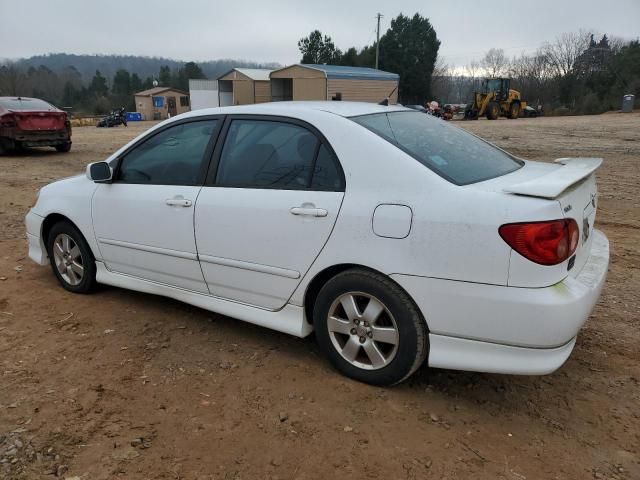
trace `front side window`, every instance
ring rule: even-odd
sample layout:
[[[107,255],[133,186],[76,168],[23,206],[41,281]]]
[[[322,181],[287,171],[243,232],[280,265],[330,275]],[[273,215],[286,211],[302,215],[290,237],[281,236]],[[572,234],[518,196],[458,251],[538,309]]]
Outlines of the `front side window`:
[[[506,153],[459,128],[423,113],[398,111],[394,112],[351,117],[356,122],[393,144],[442,177],[457,185],[466,185],[501,176],[519,169],[524,164]]]
[[[202,175],[202,168],[206,150],[217,124],[217,120],[202,120],[172,126],[151,137],[135,147],[125,155],[121,162],[116,181],[123,183],[173,185],[197,185]]]
[[[304,127],[290,123],[267,120],[232,120],[222,152],[216,179],[216,184],[223,186],[263,188],[298,189],[309,188],[313,165],[319,145],[317,137]]]

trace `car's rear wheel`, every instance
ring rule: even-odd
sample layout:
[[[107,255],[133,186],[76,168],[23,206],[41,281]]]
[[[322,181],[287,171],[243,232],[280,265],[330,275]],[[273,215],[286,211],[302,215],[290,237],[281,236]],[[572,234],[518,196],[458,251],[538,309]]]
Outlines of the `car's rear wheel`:
[[[60,145],[56,145],[55,148],[58,152],[69,152],[71,148],[72,143],[71,142],[67,142],[65,143]]]
[[[360,381],[376,385],[389,385],[401,382],[417,370],[426,357],[428,350],[428,339],[426,323],[410,297],[396,284],[384,276],[367,270],[353,269],[339,274],[329,281],[319,292],[314,308],[314,323],[318,342],[324,353],[335,367],[345,375]]]
[[[59,222],[52,227],[49,233],[47,241],[47,248],[52,269],[60,283],[66,290],[76,293],[87,293],[93,289],[96,283],[95,277],[96,273],[95,260],[89,247],[83,236],[74,226],[67,222]]]

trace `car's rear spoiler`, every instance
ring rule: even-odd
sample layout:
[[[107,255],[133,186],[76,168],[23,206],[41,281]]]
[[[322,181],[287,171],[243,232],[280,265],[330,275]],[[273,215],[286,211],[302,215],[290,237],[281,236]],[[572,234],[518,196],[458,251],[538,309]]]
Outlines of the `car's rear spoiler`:
[[[534,179],[508,186],[503,189],[505,192],[520,195],[552,199],[556,198],[569,187],[587,177],[597,170],[603,162],[603,158],[560,158],[554,161],[565,166],[554,170]]]

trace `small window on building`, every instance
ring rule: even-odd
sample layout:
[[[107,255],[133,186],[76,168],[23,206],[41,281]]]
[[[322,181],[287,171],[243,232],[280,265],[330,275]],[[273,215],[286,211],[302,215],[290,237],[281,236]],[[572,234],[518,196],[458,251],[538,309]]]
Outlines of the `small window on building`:
[[[164,97],[157,96],[153,96],[155,97],[152,97],[154,107],[157,108],[162,108],[164,105]]]
[[[190,106],[189,97],[190,96],[180,96],[180,106],[184,107],[188,107]]]

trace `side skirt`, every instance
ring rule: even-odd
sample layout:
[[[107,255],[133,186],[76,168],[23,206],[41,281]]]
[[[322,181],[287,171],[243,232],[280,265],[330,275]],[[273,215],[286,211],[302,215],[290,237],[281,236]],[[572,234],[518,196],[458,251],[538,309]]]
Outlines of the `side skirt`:
[[[96,261],[96,278],[97,282],[108,285],[171,298],[206,310],[299,337],[306,337],[312,332],[313,328],[304,318],[304,308],[289,304],[277,311],[270,311],[220,298],[141,279],[128,275],[110,272],[101,261]]]

